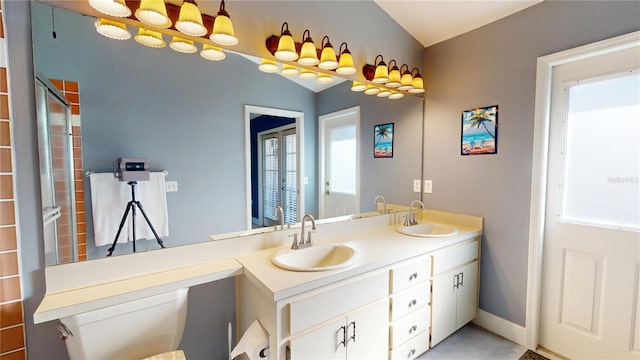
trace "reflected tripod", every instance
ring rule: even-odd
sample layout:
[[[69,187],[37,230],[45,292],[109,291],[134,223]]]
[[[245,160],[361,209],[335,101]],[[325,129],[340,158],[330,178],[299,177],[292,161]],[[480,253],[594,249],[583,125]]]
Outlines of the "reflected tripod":
[[[135,195],[135,186],[137,185],[137,181],[129,181],[127,184],[131,186],[131,201],[127,202],[127,206],[122,218],[114,241],[112,245],[108,250],[109,252],[107,256],[111,256],[117,244],[118,239],[122,230],[130,210],[132,213],[132,232],[133,252],[136,252],[136,245],[135,241],[136,231],[136,221],[135,223],[136,215],[136,207],[139,209],[155,237],[157,242],[161,248],[165,248],[162,241],[155,230],[143,208],[141,202],[136,200]]]

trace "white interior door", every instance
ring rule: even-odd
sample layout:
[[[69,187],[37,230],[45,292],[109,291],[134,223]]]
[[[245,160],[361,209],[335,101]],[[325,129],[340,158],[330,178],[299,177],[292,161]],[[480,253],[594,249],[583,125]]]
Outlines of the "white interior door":
[[[549,140],[548,180],[545,218],[539,343],[543,347],[569,358],[597,358],[638,359],[640,355],[640,191],[640,73],[640,49],[635,47],[556,66],[553,70]]]
[[[353,214],[359,212],[359,142],[358,138],[359,130],[359,107],[357,107],[326,115],[320,117],[322,139],[321,144],[321,168],[323,181],[321,185],[320,198],[320,216],[324,218]]]

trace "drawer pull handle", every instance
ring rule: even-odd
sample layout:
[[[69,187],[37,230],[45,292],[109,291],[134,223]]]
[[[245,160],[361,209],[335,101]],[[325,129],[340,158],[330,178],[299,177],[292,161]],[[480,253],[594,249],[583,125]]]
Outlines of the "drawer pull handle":
[[[416,331],[417,331],[418,328],[417,325],[413,325],[409,330],[409,334],[411,334]]]
[[[415,349],[411,349],[408,354],[407,357],[408,358],[412,357],[414,355],[416,351]]]
[[[342,331],[342,341],[339,342],[337,347],[343,346],[346,347],[346,328],[345,326],[341,326],[337,332]]]
[[[356,342],[356,324],[354,320],[353,322],[349,323],[349,324],[347,327],[347,333],[350,326],[353,325],[353,334],[347,339],[347,343],[351,340],[353,340],[353,342]]]
[[[413,300],[409,302],[408,307],[411,308],[411,307],[416,305],[417,304],[417,300],[415,299],[413,299]]]
[[[418,278],[418,274],[419,273],[415,272],[414,273],[410,275],[409,280],[409,281],[413,281],[413,280]]]

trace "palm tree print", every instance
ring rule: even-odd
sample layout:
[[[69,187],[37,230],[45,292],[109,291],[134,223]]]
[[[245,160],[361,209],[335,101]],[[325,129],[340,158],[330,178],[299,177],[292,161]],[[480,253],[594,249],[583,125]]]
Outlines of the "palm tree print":
[[[374,146],[377,146],[380,141],[384,139],[388,139],[392,137],[393,128],[393,124],[383,124],[385,125],[380,125],[376,126],[375,131],[375,138],[376,140]]]
[[[494,105],[494,107],[482,108],[475,109],[467,115],[470,117],[466,120],[471,122],[470,127],[473,128],[473,127],[480,128],[481,125],[490,137],[491,136],[495,141],[495,133],[492,133],[487,126],[487,122],[493,123],[492,126],[495,129],[497,125],[495,121],[497,109]]]

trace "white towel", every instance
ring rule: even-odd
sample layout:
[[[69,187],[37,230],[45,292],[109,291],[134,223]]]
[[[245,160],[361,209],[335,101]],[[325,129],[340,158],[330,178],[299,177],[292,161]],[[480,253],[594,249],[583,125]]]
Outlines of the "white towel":
[[[165,180],[166,174],[163,172],[151,172],[149,181],[144,181],[138,182],[136,194],[136,198],[141,204],[156,232],[160,238],[169,236],[167,203],[166,199]],[[155,239],[154,235],[144,218],[143,214],[137,210],[136,219],[136,230],[135,239]]]
[[[90,175],[90,184],[91,190],[94,239],[96,246],[102,246],[112,244],[115,238],[121,220],[126,209],[127,204],[130,199],[130,187],[125,183],[119,181],[114,177],[112,173],[95,173]],[[124,243],[128,241],[129,227],[129,223],[127,220],[118,239],[118,243]]]

